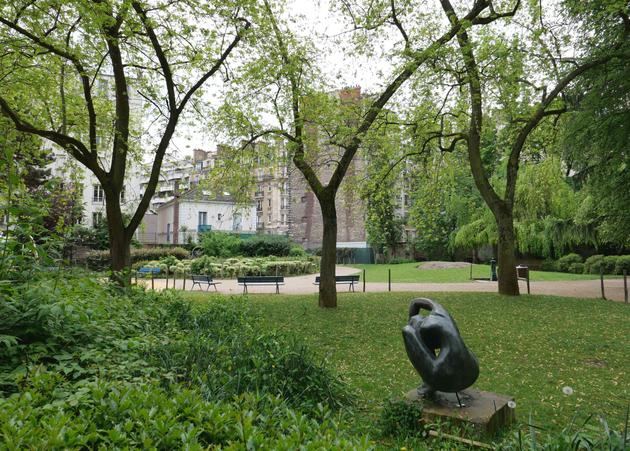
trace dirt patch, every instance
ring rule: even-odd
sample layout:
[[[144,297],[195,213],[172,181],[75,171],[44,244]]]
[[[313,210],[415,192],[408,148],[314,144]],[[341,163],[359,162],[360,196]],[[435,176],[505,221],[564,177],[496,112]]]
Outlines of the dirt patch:
[[[592,367],[603,368],[607,367],[607,363],[603,360],[595,358],[589,358],[584,361],[584,365]]]
[[[457,262],[435,261],[428,261],[422,263],[417,267],[420,269],[438,269],[461,268],[469,268],[471,263],[463,262]]]

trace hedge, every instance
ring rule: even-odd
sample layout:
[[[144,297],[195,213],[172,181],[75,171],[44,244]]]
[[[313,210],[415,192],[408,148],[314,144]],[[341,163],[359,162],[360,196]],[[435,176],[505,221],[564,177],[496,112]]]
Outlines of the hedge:
[[[132,265],[137,262],[158,260],[170,256],[180,260],[190,257],[189,251],[180,247],[156,247],[150,248],[146,247],[144,248],[132,249],[130,257]],[[91,251],[87,253],[86,260],[89,268],[98,270],[107,269],[110,265],[110,257],[109,250],[104,251]]]

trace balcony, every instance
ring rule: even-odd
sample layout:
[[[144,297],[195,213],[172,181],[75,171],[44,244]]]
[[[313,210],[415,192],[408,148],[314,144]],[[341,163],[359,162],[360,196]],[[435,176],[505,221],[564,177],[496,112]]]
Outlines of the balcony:
[[[199,224],[197,228],[197,232],[200,233],[207,232],[212,230],[212,226],[207,224]]]

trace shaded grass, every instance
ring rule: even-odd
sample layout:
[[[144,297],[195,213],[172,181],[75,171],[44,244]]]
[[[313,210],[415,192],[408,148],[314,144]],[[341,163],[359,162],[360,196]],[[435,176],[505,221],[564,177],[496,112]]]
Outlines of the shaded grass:
[[[371,282],[388,282],[388,269],[391,269],[392,282],[445,283],[462,283],[470,281],[470,267],[462,268],[432,269],[427,269],[417,268],[422,263],[414,262],[415,263],[394,264],[390,265],[384,264],[372,264],[350,265],[361,270],[366,269],[366,281]],[[599,275],[587,274],[575,274],[555,272],[537,271],[530,271],[530,281],[559,281],[582,280],[591,280],[599,278]],[[474,264],[472,274],[472,278],[490,278],[490,265]]]
[[[575,412],[605,414],[611,426],[620,427],[630,398],[630,307],[614,302],[543,296],[506,297],[488,293],[422,293],[444,304],[455,319],[466,343],[480,360],[481,374],[474,388],[515,396],[517,403],[517,416],[526,421],[530,413],[536,423],[557,431],[568,424]],[[316,295],[248,295],[247,300],[250,313],[260,318],[261,324],[295,334],[331,363],[345,378],[359,397],[357,428],[368,430],[374,423],[384,402],[389,398],[402,396],[421,382],[405,355],[401,334],[409,302],[417,294],[405,293],[339,294],[339,307],[335,310],[318,309]],[[226,297],[196,293],[185,293],[189,298],[201,301]],[[564,386],[571,386],[575,393],[568,397],[561,392]]]

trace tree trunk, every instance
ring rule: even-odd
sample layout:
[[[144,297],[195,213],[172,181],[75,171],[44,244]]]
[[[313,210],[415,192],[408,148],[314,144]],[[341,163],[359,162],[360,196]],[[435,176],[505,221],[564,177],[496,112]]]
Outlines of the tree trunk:
[[[323,223],[323,229],[322,252],[320,272],[319,299],[319,306],[323,308],[337,308],[337,297],[335,277],[336,263],[337,222],[335,200],[334,195],[327,198],[320,198],[320,206],[322,211]]]
[[[516,242],[512,215],[505,212],[495,215],[497,221],[498,231],[498,284],[499,294],[506,295],[520,295],[516,271]]]
[[[112,275],[112,280],[123,286],[127,286],[130,281],[130,244],[131,240],[126,231],[123,217],[119,202],[120,194],[108,189],[104,189],[106,197],[106,207],[110,252]]]

